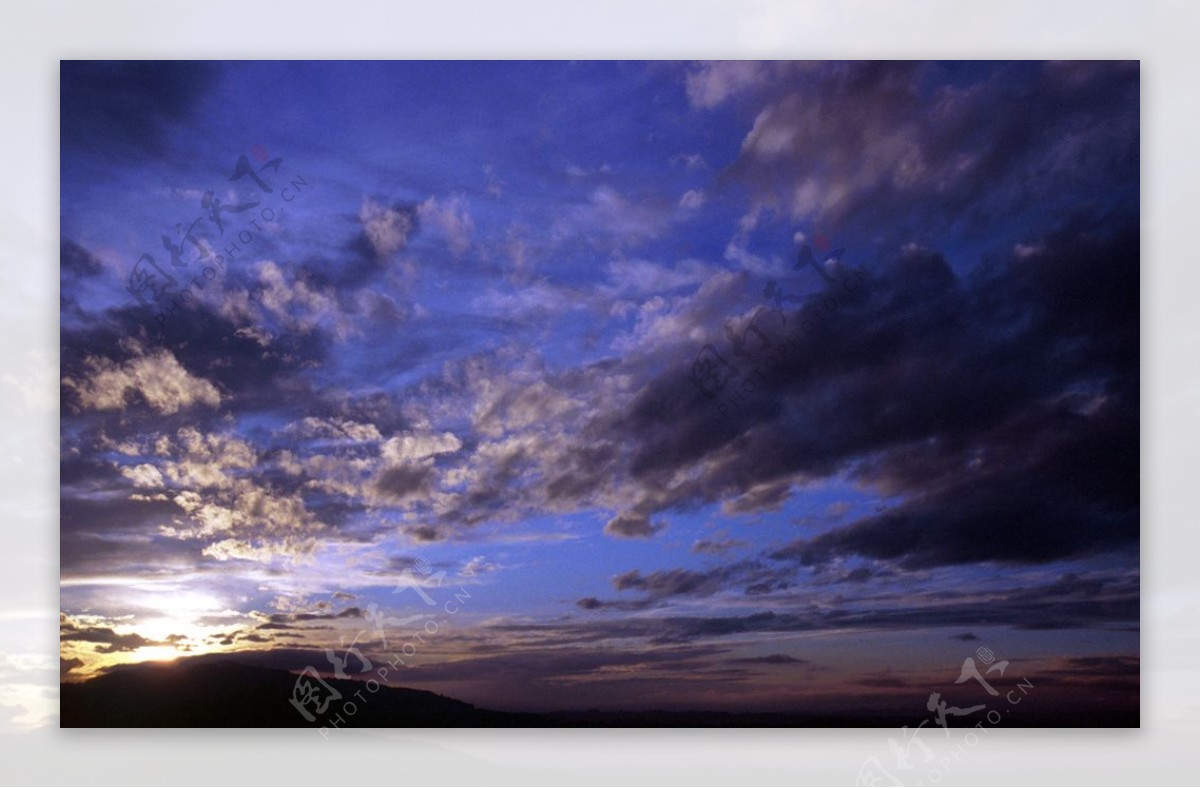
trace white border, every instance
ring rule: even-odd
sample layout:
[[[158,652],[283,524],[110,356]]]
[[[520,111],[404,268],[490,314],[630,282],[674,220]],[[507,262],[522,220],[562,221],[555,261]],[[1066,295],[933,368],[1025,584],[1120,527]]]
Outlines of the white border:
[[[1191,518],[1200,412],[1200,311],[1194,307],[1200,270],[1188,246],[1196,231],[1198,74],[1200,3],[1032,0],[974,3],[959,0],[758,2],[630,0],[615,2],[252,2],[248,0],[174,0],[170,2],[29,2],[4,4],[0,31],[0,122],[3,187],[0,197],[0,347],[0,396],[18,405],[6,412],[0,443],[0,651],[19,651],[33,631],[38,650],[56,654],[57,576],[57,62],[59,58],[663,58],[1141,58],[1143,87],[1143,727],[1141,731],[994,731],[947,772],[946,784],[1195,784],[1191,759],[1200,707],[1199,532]],[[0,736],[0,780],[24,784],[475,784],[532,785],[597,784],[852,784],[858,767],[885,742],[881,730],[358,731],[325,745],[306,731],[52,731]]]

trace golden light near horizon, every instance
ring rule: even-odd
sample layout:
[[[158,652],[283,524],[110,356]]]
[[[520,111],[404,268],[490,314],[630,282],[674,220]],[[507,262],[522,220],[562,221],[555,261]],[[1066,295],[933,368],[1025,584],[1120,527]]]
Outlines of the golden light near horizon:
[[[118,664],[152,661],[171,661],[183,655],[195,655],[229,650],[212,639],[215,634],[241,628],[238,624],[202,623],[202,618],[223,615],[244,620],[243,614],[230,609],[215,594],[194,590],[141,584],[136,587],[123,590],[120,595],[132,607],[141,611],[138,615],[113,619],[92,615],[73,615],[72,621],[82,627],[109,629],[119,638],[137,638],[138,645],[120,648],[84,641],[65,642],[61,653],[64,659],[78,659],[83,663],[69,673],[70,679],[81,679]]]

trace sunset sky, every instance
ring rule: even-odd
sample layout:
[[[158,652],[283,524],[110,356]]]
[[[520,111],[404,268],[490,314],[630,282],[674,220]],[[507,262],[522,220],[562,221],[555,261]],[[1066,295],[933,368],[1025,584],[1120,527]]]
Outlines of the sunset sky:
[[[147,64],[63,62],[61,73],[61,619],[63,680],[83,680],[116,664],[237,652],[245,662],[333,674],[324,649],[356,646],[378,663],[415,644],[395,682],[497,709],[887,710],[922,715],[929,692],[951,690],[964,660],[984,646],[1011,663],[1005,681],[1029,676],[1058,713],[1137,706],[1139,650],[1139,69],[1137,63],[504,62]],[[148,269],[177,283],[160,303],[130,277]]]

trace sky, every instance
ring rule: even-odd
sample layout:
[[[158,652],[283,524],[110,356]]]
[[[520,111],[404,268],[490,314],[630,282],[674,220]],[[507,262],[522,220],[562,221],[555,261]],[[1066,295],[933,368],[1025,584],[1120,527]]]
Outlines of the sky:
[[[225,657],[330,676],[395,662],[387,681],[505,710],[667,709],[924,714],[930,692],[967,698],[959,670],[985,648],[1009,665],[997,683],[1040,682],[1043,708],[1083,726],[1100,709],[1137,708],[1139,664],[1139,65],[1125,62],[510,62],[63,62],[61,69],[61,667],[64,681],[81,681],[128,662]]]

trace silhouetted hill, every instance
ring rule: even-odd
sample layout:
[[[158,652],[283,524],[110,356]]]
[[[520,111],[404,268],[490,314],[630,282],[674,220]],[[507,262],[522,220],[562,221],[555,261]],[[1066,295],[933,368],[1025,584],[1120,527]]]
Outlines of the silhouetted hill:
[[[619,711],[588,710],[584,711],[559,711],[542,715],[556,727],[643,728],[885,728],[899,727],[912,721],[898,716],[858,716],[806,713],[764,712],[680,711],[659,710],[643,711]]]
[[[919,723],[923,717],[917,713],[906,715],[880,713],[838,714],[771,712],[676,711],[663,710],[628,711],[587,710],[583,711],[560,711],[541,714],[548,724],[558,727],[665,728],[870,728],[897,729]],[[1065,728],[1139,728],[1139,715],[1136,708],[1064,713],[1053,711],[1025,713],[1005,717],[1004,727]],[[961,720],[950,718],[947,726],[954,728],[970,728],[979,723],[980,716]]]
[[[356,704],[354,716],[342,715],[348,727],[522,727],[546,725],[545,721],[534,715],[488,711],[432,692],[381,686],[372,694],[362,681],[326,679],[327,684],[342,694],[316,722],[308,722],[290,702],[298,675],[286,671],[245,665],[229,661],[126,665],[86,682],[61,685],[61,727],[317,727],[338,714],[346,700]]]
[[[379,686],[373,694],[363,681],[326,679],[326,683],[342,695],[316,722],[308,722],[290,702],[298,675],[285,670],[247,665],[224,659],[196,659],[167,664],[146,663],[122,666],[87,682],[61,685],[61,727],[326,727],[340,711],[347,727],[642,727],[653,728],[712,727],[768,727],[772,728],[851,727],[897,728],[914,723],[914,715],[789,713],[643,710],[638,711],[564,710],[542,713],[519,713],[487,710],[428,691]],[[1139,720],[1137,707],[1065,711],[1048,708],[1027,712],[1022,704],[1020,713],[1005,717],[1004,727],[1138,727]],[[951,727],[971,727],[975,721],[950,719]],[[348,701],[356,704],[356,712],[349,717],[342,705]]]

